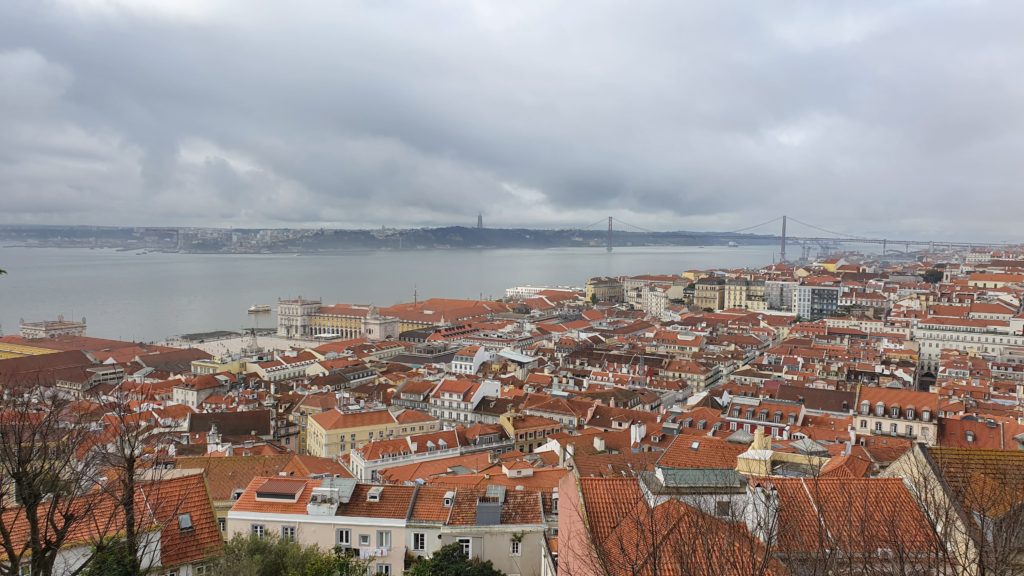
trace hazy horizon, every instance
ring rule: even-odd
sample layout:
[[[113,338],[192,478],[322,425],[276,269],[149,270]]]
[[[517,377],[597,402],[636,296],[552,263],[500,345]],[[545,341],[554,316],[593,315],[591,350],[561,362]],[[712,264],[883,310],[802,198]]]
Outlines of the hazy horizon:
[[[1017,30],[1024,4],[952,1],[926,3],[836,2],[557,3],[411,2],[278,3],[188,0],[11,0],[0,4],[0,190],[6,224],[359,229],[473,226],[480,211],[488,228],[572,228],[611,215],[652,230],[721,232],[749,226],[783,214],[852,236],[1021,242],[1014,215],[1024,210],[1024,129],[1023,35]]]

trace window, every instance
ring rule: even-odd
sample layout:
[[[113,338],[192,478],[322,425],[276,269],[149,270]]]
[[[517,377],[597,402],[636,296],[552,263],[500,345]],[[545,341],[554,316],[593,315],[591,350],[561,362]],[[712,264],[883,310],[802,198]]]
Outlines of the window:
[[[377,538],[377,548],[391,548],[391,531],[386,531],[380,530],[376,532]]]
[[[467,557],[472,558],[472,538],[458,538],[457,541],[461,547],[463,552]]]
[[[425,534],[416,532],[412,536],[412,549],[415,551],[425,551]]]
[[[882,417],[880,416],[884,416],[884,404],[879,402],[876,406],[876,410],[875,411],[877,416]]]
[[[898,418],[900,415],[900,408],[897,406],[893,406],[891,409],[891,416],[894,418]]]
[[[907,410],[906,418],[910,419],[914,419],[915,415],[915,409],[911,408]]]
[[[259,538],[263,538],[265,534],[265,526],[261,524],[251,524],[251,534]]]
[[[875,424],[874,429],[876,433],[880,433],[882,430],[882,423],[876,421]]]
[[[862,419],[861,421],[860,419],[860,428],[865,429],[867,428],[867,421]]]
[[[391,569],[391,564],[376,564],[375,574],[380,575],[385,575],[389,576],[392,574]]]
[[[898,432],[898,426],[895,422],[890,425],[890,430],[892,434],[897,434]]]
[[[194,576],[207,576],[212,575],[212,572],[210,566],[204,564],[194,565],[193,572]]]
[[[365,547],[370,546],[371,539],[369,534],[359,534],[359,545]]]
[[[922,413],[922,420],[926,422],[930,420],[931,414],[932,413],[928,410],[924,410]]]
[[[338,529],[336,532],[336,544],[343,546],[351,546],[351,534],[349,529]]]
[[[294,542],[296,538],[296,526],[281,526],[281,536],[284,541]]]
[[[510,555],[515,556],[521,556],[521,542],[518,540],[512,540],[510,548]]]
[[[221,532],[226,532],[226,518],[218,518],[217,521],[218,522],[218,526]]]
[[[190,513],[184,513],[178,515],[179,530],[184,531],[188,531],[193,529],[192,519]]]
[[[715,512],[716,516],[723,517],[727,517],[731,515],[731,508],[729,500],[721,500],[715,502]]]
[[[911,425],[907,425],[906,428],[906,433],[909,437],[914,435],[914,427]]]

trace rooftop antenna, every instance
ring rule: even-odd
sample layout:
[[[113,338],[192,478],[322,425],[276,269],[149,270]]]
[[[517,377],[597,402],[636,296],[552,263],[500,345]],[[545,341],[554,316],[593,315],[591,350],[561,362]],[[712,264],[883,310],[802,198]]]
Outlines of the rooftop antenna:
[[[418,290],[417,285],[414,284],[414,304],[418,304]]]

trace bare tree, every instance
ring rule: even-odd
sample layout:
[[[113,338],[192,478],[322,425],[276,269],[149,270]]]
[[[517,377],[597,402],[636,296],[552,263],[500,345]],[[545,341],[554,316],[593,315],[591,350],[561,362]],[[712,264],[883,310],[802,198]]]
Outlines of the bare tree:
[[[1024,455],[1018,452],[972,449],[938,448],[918,445],[893,465],[887,473],[903,477],[921,504],[937,537],[942,543],[942,553],[954,567],[953,573],[971,576],[1024,576]]]
[[[785,568],[772,557],[771,546],[756,539],[741,520],[741,505],[726,495],[691,494],[682,498],[657,496],[649,491],[641,477],[631,475],[623,478],[580,478],[578,486],[581,494],[563,494],[559,515],[569,521],[564,523],[560,520],[558,573],[579,576],[598,574],[613,576],[656,576],[662,574],[721,575],[732,576],[767,576],[787,573]],[[729,513],[717,516],[704,509],[718,507],[720,502],[729,503]],[[562,525],[571,526],[567,532]]]
[[[0,402],[0,548],[4,557],[0,565],[0,576],[16,576],[27,566],[32,575],[47,576],[52,574],[62,546],[79,539],[90,524],[100,521],[96,514],[97,499],[90,497],[92,464],[81,457],[80,451],[88,433],[71,401],[50,388],[5,381]]]
[[[94,437],[90,450],[96,476],[97,489],[116,503],[118,515],[123,520],[123,528],[118,534],[123,565],[131,575],[145,575],[157,567],[145,560],[158,550],[153,537],[153,528],[169,518],[175,518],[184,500],[184,495],[165,493],[162,482],[170,472],[160,465],[161,448],[156,424],[146,419],[144,414],[133,410],[130,395],[117,389],[106,400],[103,427]],[[159,519],[153,515],[158,507],[160,512]]]

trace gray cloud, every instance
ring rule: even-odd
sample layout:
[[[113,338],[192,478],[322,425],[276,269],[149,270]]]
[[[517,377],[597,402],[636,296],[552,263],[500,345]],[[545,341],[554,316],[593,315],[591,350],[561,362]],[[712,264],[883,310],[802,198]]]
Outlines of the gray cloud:
[[[3,222],[267,226],[470,225],[481,210],[491,226],[556,226],[586,224],[609,214],[652,229],[732,229],[784,214],[852,233],[1016,239],[1014,216],[1024,209],[1021,160],[1024,147],[1023,39],[1016,27],[1024,12],[1016,3],[959,2],[597,2],[579,3],[270,2],[158,0],[10,0],[0,4],[0,188]]]

